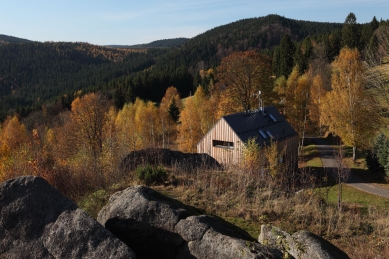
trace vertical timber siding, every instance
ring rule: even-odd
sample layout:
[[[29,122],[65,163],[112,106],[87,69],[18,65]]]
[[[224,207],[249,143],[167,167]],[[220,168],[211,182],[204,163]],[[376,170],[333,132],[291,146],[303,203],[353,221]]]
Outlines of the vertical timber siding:
[[[286,163],[290,163],[297,164],[298,156],[298,142],[299,138],[297,133],[273,105],[262,110],[258,110],[227,115],[221,118],[197,145],[197,153],[206,153],[213,157],[221,164],[238,164],[241,162],[242,152],[246,141],[254,137],[259,145],[268,145],[273,141],[277,141],[277,147],[279,152],[285,151],[283,159]],[[232,147],[228,147],[232,144]]]
[[[242,144],[240,139],[223,118],[221,118],[214,126],[204,137],[197,145],[197,153],[206,153],[215,158],[218,162],[222,164],[226,164],[230,163],[237,164],[240,160]],[[225,141],[233,143],[233,148],[229,148],[213,147],[213,140]]]
[[[221,164],[238,164],[240,161],[244,144],[235,132],[231,128],[225,120],[222,117],[207,134],[203,138],[197,145],[197,153],[206,153],[213,157]],[[298,135],[281,140],[277,142],[278,151],[281,152],[286,146],[285,155],[286,162],[292,163],[296,163],[298,156]],[[213,147],[213,140],[225,141],[233,143],[233,148],[229,148]]]
[[[297,163],[298,155],[298,144],[299,138],[297,134],[296,136],[290,137],[278,142],[277,145],[278,151],[281,152],[282,152],[285,147],[285,159],[288,160],[284,162],[293,163]]]

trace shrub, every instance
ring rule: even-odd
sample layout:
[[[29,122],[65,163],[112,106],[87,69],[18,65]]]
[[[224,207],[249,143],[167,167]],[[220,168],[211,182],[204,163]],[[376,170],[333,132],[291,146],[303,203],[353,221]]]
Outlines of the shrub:
[[[166,179],[167,173],[165,169],[161,166],[156,166],[147,165],[143,166],[138,166],[136,170],[136,176],[142,183],[146,185],[163,183]]]

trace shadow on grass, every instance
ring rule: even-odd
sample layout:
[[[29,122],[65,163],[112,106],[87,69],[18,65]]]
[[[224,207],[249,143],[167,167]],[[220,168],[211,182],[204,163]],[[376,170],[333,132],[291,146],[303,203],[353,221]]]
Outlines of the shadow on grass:
[[[299,161],[305,163],[319,156],[318,150],[316,146],[317,145],[311,144],[307,146],[304,146],[303,149],[302,153],[299,157]]]
[[[388,178],[385,174],[381,173],[376,173],[372,172],[369,170],[362,169],[358,169],[354,168],[355,169],[351,169],[352,174],[356,175],[357,176],[363,180],[363,182],[372,183],[384,184],[388,184],[389,183],[389,179]]]

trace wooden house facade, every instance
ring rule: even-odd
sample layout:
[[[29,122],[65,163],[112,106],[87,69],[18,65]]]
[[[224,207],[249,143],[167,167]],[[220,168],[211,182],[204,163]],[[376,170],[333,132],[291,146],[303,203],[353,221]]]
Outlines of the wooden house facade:
[[[260,146],[268,145],[273,141],[277,143],[278,149],[281,152],[285,147],[285,153],[288,159],[292,161],[297,161],[298,155],[298,134],[273,105],[258,110],[233,114],[225,116],[218,120],[211,130],[203,137],[197,145],[197,153],[206,153],[213,157],[221,164],[239,164],[241,160],[244,146],[249,140],[254,138]]]

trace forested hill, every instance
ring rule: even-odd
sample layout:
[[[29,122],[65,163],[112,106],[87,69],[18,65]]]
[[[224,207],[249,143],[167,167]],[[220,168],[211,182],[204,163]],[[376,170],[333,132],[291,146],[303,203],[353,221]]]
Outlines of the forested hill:
[[[51,43],[27,42],[29,43],[7,44],[0,46],[0,118],[4,120],[5,114],[11,114],[15,111],[24,114],[41,106],[44,102],[66,94],[70,99],[79,89],[84,92],[107,89],[109,82],[121,76],[130,74],[150,67],[153,63],[153,52],[146,53],[132,50],[120,50],[92,45],[84,43]]]
[[[140,44],[132,45],[107,45],[107,47],[114,48],[123,48],[127,49],[138,48],[144,49],[155,48],[169,48],[178,47],[185,43],[185,42],[189,40],[188,38],[175,38],[173,39],[169,39],[159,40],[153,41],[149,43]]]
[[[140,44],[128,46],[118,46],[112,45],[109,47],[115,47],[134,48],[169,48],[176,47],[180,46],[189,40],[188,38],[175,38],[173,39],[166,39],[154,41],[150,43],[144,44]]]
[[[0,45],[0,120],[4,119],[7,114],[12,115],[15,111],[23,115],[32,110],[40,108],[43,103],[66,95],[68,104],[76,91],[82,90],[84,92],[99,90],[114,92],[119,107],[125,102],[133,101],[136,96],[152,101],[159,102],[169,86],[175,86],[184,98],[196,89],[203,79],[199,74],[199,70],[217,67],[222,59],[235,51],[244,51],[254,49],[273,57],[273,66],[277,66],[280,61],[273,56],[285,35],[289,35],[293,50],[298,50],[304,39],[308,37],[313,41],[320,42],[324,41],[328,47],[326,51],[336,55],[340,47],[339,36],[343,24],[301,21],[290,19],[276,15],[242,20],[214,28],[188,40],[183,38],[157,41],[135,48],[117,48],[97,46],[85,43],[25,42],[19,38],[18,43],[11,43],[18,38],[1,35],[7,39],[7,44]],[[277,76],[283,72],[279,69]],[[326,42],[330,38],[333,42]]]
[[[329,23],[302,21],[290,19],[276,15],[267,15],[269,16],[241,20],[225,25],[217,27],[197,36],[186,42],[180,52],[175,52],[185,60],[187,65],[193,65],[200,61],[205,62],[205,67],[217,66],[220,62],[221,58],[230,54],[234,51],[245,51],[250,49],[269,50],[274,47],[279,45],[284,35],[288,34],[290,38],[296,41],[300,41],[309,36],[313,38],[319,38],[330,34],[334,31],[343,27],[342,23]]]
[[[30,42],[29,40],[15,37],[11,36],[7,36],[7,35],[0,34],[0,45],[3,44],[11,43],[15,43]]]

